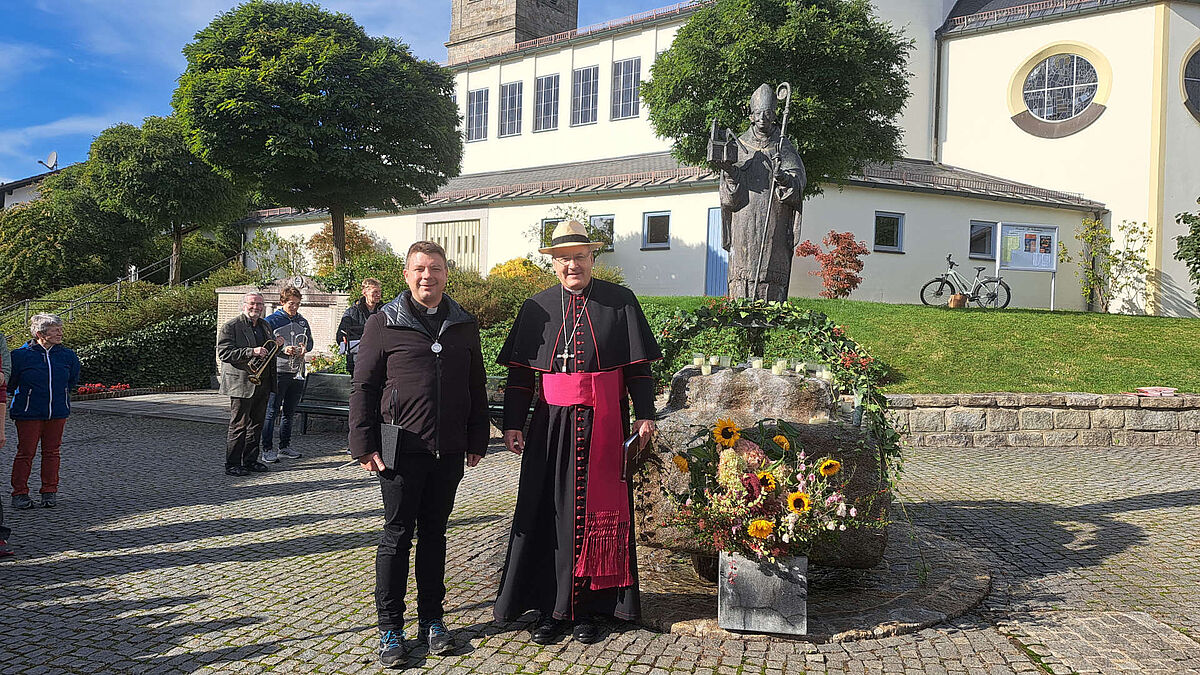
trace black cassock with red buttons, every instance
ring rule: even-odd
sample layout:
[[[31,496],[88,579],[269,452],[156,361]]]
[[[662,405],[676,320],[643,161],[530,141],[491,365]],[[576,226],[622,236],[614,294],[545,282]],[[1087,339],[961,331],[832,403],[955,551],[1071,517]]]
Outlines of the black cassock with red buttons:
[[[640,613],[632,527],[629,544],[634,586],[590,591],[587,578],[575,578],[571,572],[582,544],[589,441],[591,434],[592,408],[588,406],[552,406],[540,400],[535,407],[523,453],[517,503],[509,545],[494,614],[498,620],[511,621],[530,609],[553,613],[556,619],[573,620],[599,614],[632,620]],[[510,368],[505,396],[505,429],[523,429],[540,373],[622,371],[628,395],[621,402],[625,420],[631,399],[636,419],[654,419],[654,383],[649,364],[663,357],[634,293],[625,287],[594,279],[582,293],[574,294],[557,285],[526,300],[496,361]]]

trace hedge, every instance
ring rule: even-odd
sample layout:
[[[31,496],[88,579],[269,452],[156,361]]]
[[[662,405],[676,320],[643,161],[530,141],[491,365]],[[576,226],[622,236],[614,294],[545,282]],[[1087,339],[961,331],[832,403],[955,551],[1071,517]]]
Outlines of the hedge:
[[[216,310],[209,310],[188,316],[173,318],[116,338],[104,340],[78,350],[82,366],[81,382],[98,382],[109,385],[123,383],[136,387],[171,385],[181,385],[207,388],[215,371]]]

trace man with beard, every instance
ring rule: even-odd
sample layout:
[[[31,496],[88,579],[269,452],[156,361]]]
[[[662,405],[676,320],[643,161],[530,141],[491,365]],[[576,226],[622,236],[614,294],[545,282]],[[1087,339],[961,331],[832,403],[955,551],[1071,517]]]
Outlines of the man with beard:
[[[531,639],[538,644],[552,643],[571,621],[575,640],[588,644],[599,640],[596,614],[634,621],[640,613],[630,484],[624,480],[624,439],[630,434],[628,407],[631,397],[636,419],[633,429],[643,445],[654,432],[654,385],[649,364],[662,356],[635,295],[627,288],[593,278],[594,253],[603,244],[590,241],[584,225],[570,220],[556,226],[550,246],[539,251],[551,255],[560,284],[525,300],[497,360],[510,369],[505,396],[504,440],[509,450],[522,455],[520,482],[507,558],[494,611],[496,620],[511,621],[530,609],[542,612]],[[528,440],[522,432],[539,375],[542,392],[530,423]]]

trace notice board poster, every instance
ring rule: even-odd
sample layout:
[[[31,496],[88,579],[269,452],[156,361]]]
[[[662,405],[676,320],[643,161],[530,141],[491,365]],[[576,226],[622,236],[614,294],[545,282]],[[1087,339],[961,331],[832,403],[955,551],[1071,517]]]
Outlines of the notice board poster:
[[[1056,272],[1057,266],[1058,226],[1001,223],[998,236],[999,265],[1001,269]]]

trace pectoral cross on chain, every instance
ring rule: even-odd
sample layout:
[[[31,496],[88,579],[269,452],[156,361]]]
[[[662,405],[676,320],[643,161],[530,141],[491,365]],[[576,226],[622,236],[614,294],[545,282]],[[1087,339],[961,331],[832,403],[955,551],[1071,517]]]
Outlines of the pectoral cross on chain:
[[[564,351],[555,358],[562,359],[562,372],[567,372],[567,365],[568,361],[572,356],[564,345]]]

